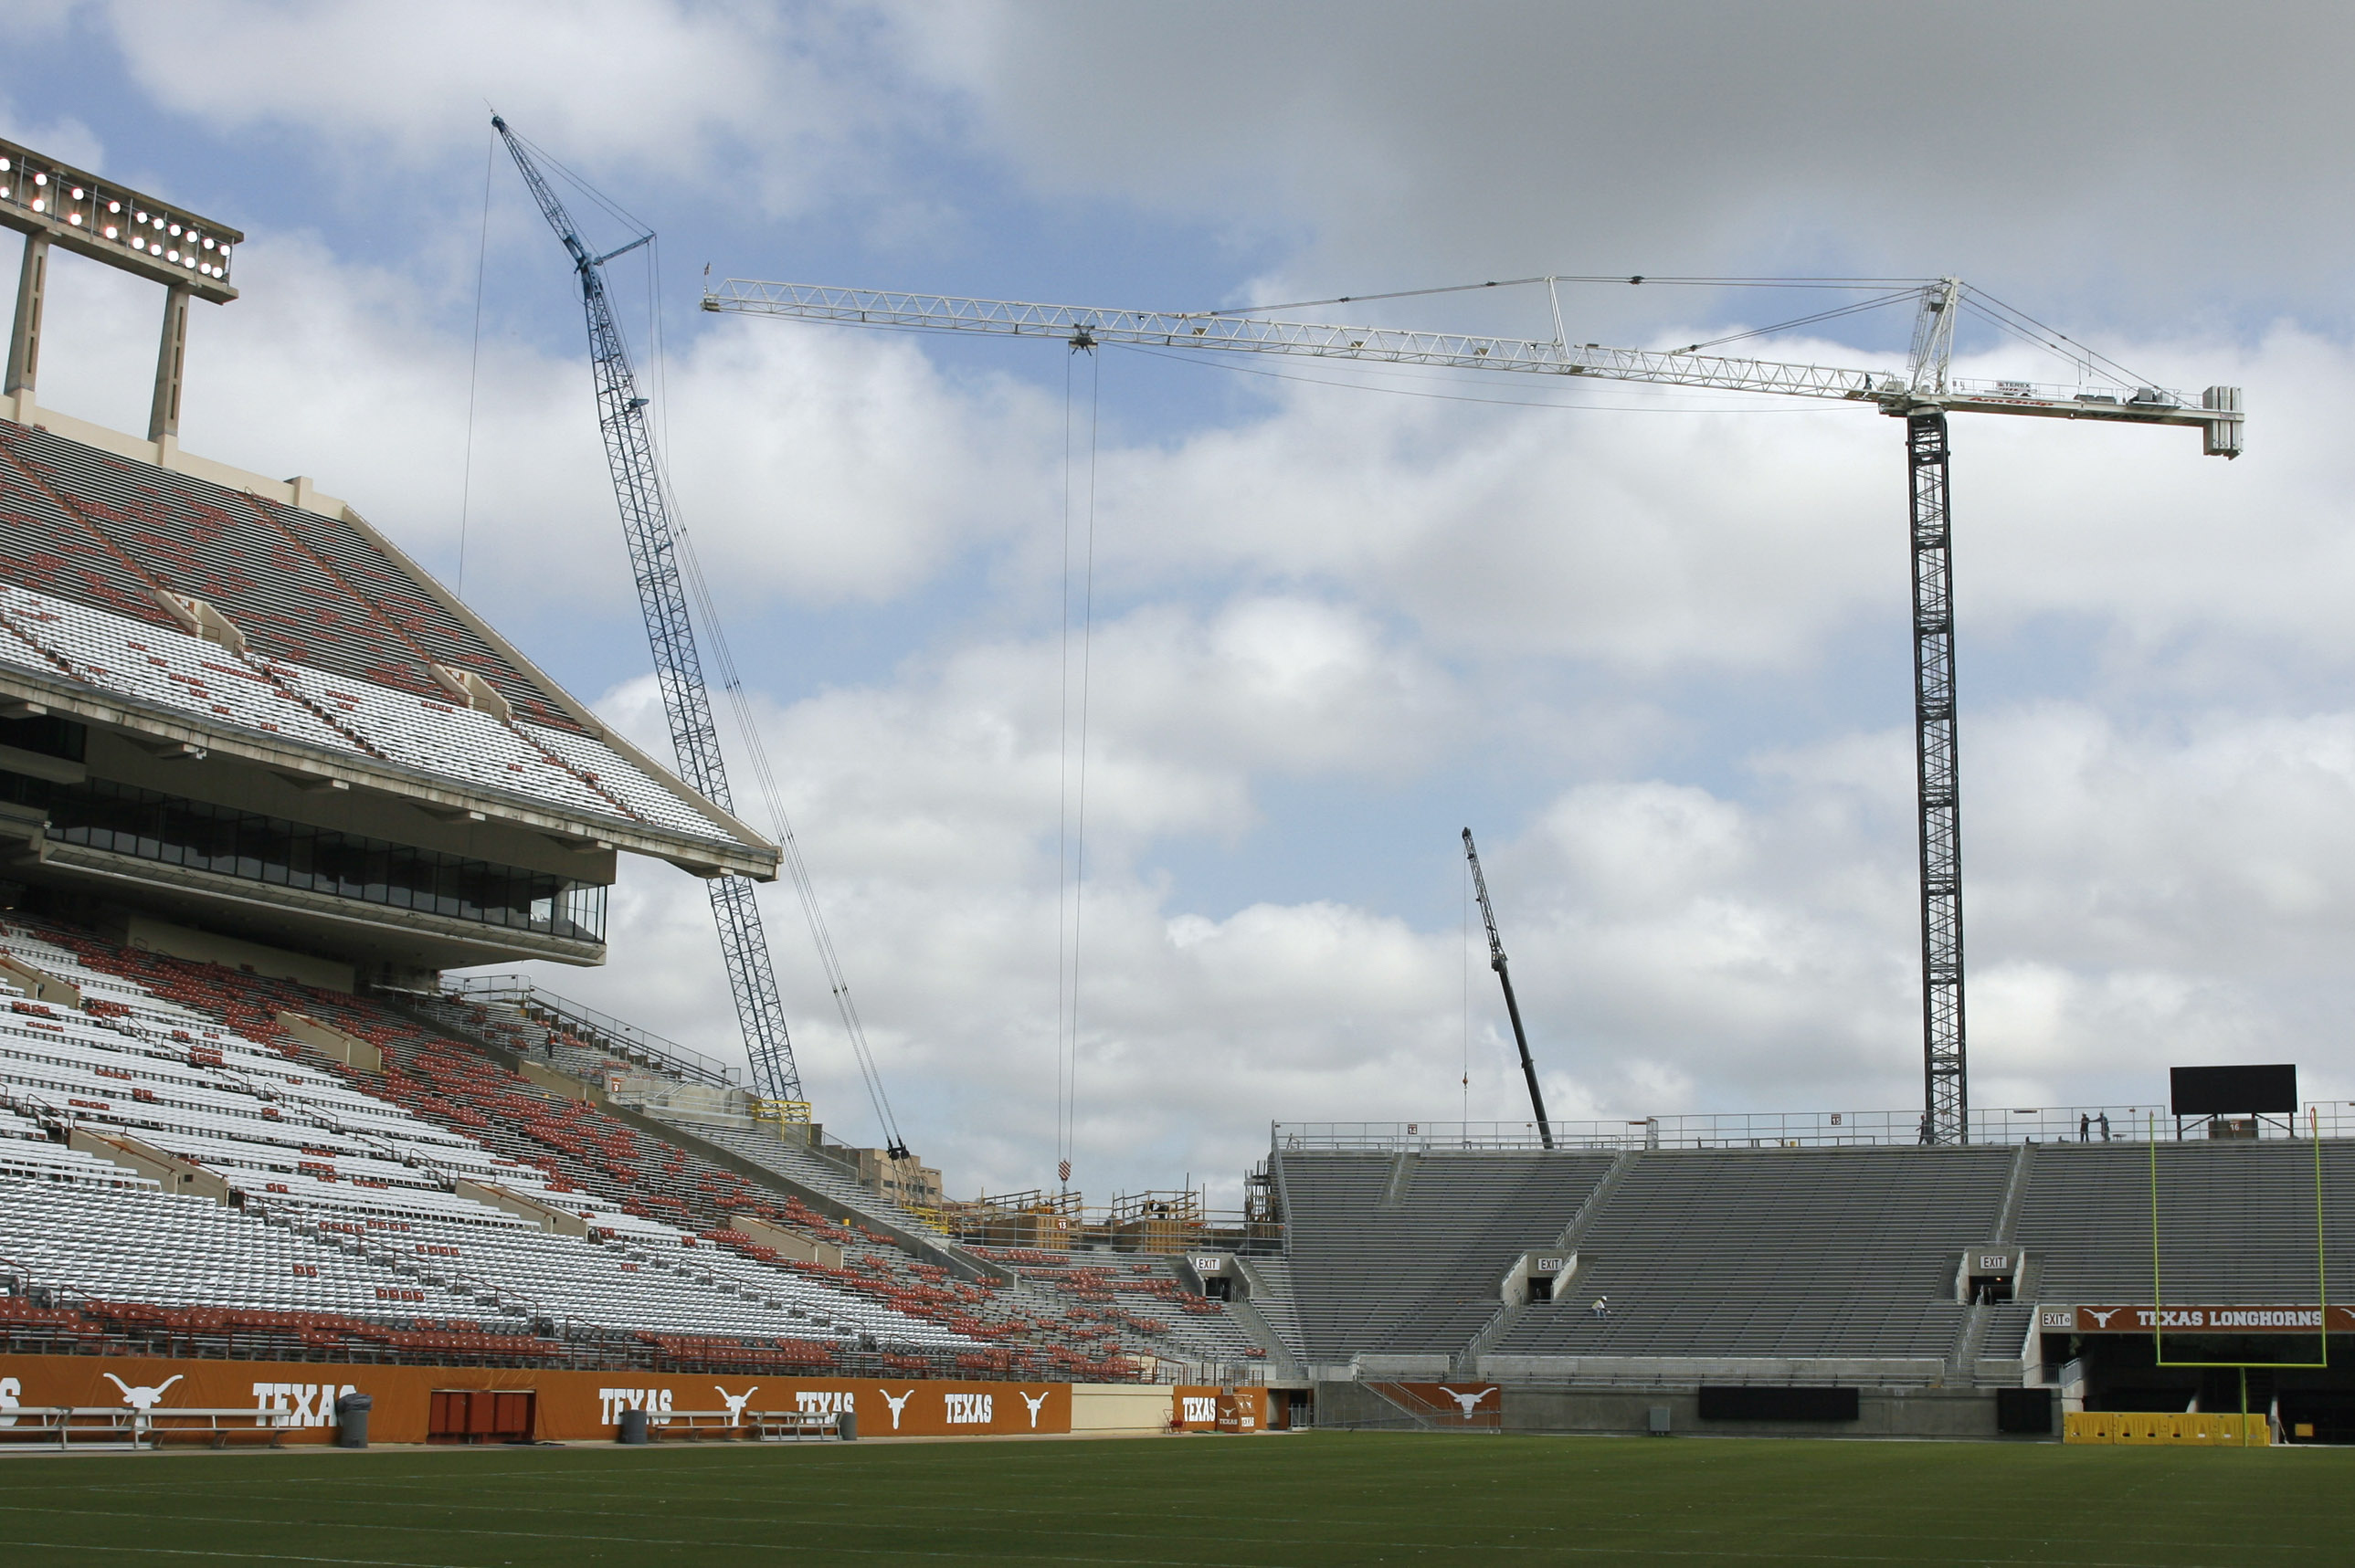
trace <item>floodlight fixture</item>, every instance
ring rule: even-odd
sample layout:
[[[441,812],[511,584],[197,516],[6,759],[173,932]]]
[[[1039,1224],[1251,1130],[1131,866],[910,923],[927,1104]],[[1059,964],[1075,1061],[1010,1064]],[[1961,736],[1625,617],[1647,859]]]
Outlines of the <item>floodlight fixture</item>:
[[[0,138],[0,224],[165,285],[186,288],[194,297],[222,304],[239,297],[229,280],[232,252],[245,236],[229,227]]]
[[[165,302],[148,434],[161,453],[177,434],[188,303],[195,299],[223,304],[239,297],[229,281],[231,256],[245,236],[211,220],[0,138],[0,224],[26,235],[15,318],[0,395],[15,400],[11,417],[25,419],[37,374],[48,251],[54,245],[165,286]]]

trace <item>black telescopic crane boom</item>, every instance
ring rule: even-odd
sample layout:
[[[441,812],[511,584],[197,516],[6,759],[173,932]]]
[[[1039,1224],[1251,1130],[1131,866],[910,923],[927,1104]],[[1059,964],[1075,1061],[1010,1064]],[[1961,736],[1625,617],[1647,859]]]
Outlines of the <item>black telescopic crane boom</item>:
[[[1543,1147],[1550,1150],[1555,1145],[1509,972],[1508,962],[1501,943],[1472,832],[1467,826],[1463,832],[1463,842],[1487,933],[1492,969],[1498,975]]]

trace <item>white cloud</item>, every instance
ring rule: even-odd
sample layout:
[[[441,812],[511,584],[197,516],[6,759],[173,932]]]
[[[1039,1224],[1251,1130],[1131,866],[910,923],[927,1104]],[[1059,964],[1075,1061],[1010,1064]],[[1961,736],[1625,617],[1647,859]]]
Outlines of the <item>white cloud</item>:
[[[1263,6],[1225,2],[1167,8],[974,0],[901,9],[911,59],[972,103],[978,131],[1039,188],[1298,238],[1296,263],[1329,293],[1537,273],[1947,273],[1992,283],[2044,276],[2093,309],[2227,310],[2211,287],[2249,288],[2252,258],[2264,258],[2260,289],[2299,291],[2321,306],[2337,289],[2349,175],[2330,150],[2346,141],[2349,108],[2338,77],[2351,26],[2344,8],[2305,4],[2268,9],[2264,25],[2217,34],[2191,4],[2146,5],[2125,33],[2103,12],[2008,3],[1943,15],[1821,3],[1760,7],[1730,0],[1664,9],[1592,5]],[[2228,140],[2193,129],[2213,115],[2236,128]]]
[[[479,174],[484,97],[620,194],[730,208],[732,246],[825,205],[871,247],[986,228],[999,272],[1123,267],[1122,224],[1179,253],[1178,280],[1207,300],[1247,287],[1321,291],[1567,268],[1961,270],[2035,305],[2112,324],[2101,345],[2164,381],[2249,387],[2251,453],[2232,465],[2199,458],[2192,433],[1958,418],[1955,481],[1974,1054],[1981,1104],[2145,1098],[2169,1061],[2293,1057],[2342,1092],[2355,720],[2345,710],[2349,518],[2333,424],[2355,371],[2331,299],[2346,247],[2339,16],[2299,13],[2222,37],[2186,11],[2124,40],[2106,18],[2014,10],[1953,21],[1733,5],[1662,19],[1622,8],[1114,11],[1102,7],[106,7],[135,86],[233,155],[286,135],[316,160],[318,231],[257,233],[240,262],[245,299],[195,323],[186,446],[274,475],[307,471],[433,562],[453,555],[467,377],[455,255],[473,262],[472,215],[389,248],[352,194]],[[1549,1090],[1561,1115],[1906,1105],[1919,1091],[1902,473],[1895,425],[1859,409],[1736,411],[1720,396],[1401,379],[1431,399],[1235,376],[1265,402],[1164,393],[1182,370],[1107,354],[1097,529],[1079,1177],[1092,1192],[1236,1175],[1276,1118],[1521,1117],[1521,1089],[1487,971],[1467,964],[1444,900],[1318,887],[1301,867],[1412,863],[1474,809]],[[723,600],[845,958],[911,1135],[961,1192],[1041,1181],[1053,1148],[1062,415],[1017,357],[932,357],[918,340],[710,320],[673,355],[662,408],[685,514]],[[467,586],[527,646],[642,647],[578,351],[525,345],[495,322],[483,347]],[[707,1049],[733,1033],[699,885],[634,863],[616,895],[614,965],[551,983]],[[44,400],[142,429],[157,302],[150,291],[77,263],[59,268]],[[873,1136],[788,894],[773,889],[768,915],[811,1085],[838,1133]],[[1626,290],[1573,295],[1572,335],[1689,341],[1730,325],[1722,299]],[[4,123],[96,163],[85,121],[19,86]],[[1546,334],[1527,295],[1388,309]],[[1103,250],[1048,256],[1027,224],[1103,211]],[[603,708],[663,755],[664,731],[643,681],[609,693]],[[1610,403],[1607,413],[1473,406],[1454,395]],[[1266,862],[1206,896],[1193,874],[1216,856]],[[1856,364],[1859,348],[1776,338],[1774,355]],[[2167,104],[2237,131],[2182,137]],[[1284,361],[1259,367],[1349,381],[1359,369]]]
[[[342,154],[334,160],[357,195],[382,159],[413,171],[455,148],[481,146],[494,106],[522,132],[590,170],[632,169],[644,185],[686,177],[715,194],[723,186],[776,211],[801,206],[844,169],[843,150],[894,130],[893,121],[927,118],[909,94],[881,90],[892,69],[874,50],[875,23],[857,5],[693,5],[677,0],[533,0],[491,6],[425,0],[392,11],[357,0],[300,5],[238,0],[197,8],[119,2],[99,6],[133,79],[155,101],[213,128],[290,127]]]

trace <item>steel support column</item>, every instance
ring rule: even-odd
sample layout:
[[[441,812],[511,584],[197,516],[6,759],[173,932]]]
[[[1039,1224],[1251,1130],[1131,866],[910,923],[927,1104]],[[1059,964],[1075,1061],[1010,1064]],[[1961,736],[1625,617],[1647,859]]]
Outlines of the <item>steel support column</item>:
[[[1949,450],[1945,413],[1933,408],[1906,415],[1910,482],[1925,1091],[1922,1141],[1955,1145],[1968,1140],[1967,1094],[1949,510]]]
[[[45,302],[46,274],[50,242],[47,234],[32,233],[25,237],[18,290],[4,385],[0,385],[0,394],[13,396],[20,392],[31,393],[36,386]]]
[[[167,290],[155,381],[148,440],[159,442],[177,436],[190,290],[175,285]]]

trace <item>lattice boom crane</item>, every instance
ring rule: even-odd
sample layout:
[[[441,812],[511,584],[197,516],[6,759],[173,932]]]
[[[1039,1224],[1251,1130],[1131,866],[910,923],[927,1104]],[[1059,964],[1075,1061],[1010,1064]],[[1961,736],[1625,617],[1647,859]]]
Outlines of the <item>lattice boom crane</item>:
[[[639,395],[623,338],[613,314],[602,264],[652,238],[647,235],[603,256],[591,254],[561,202],[503,118],[492,119],[539,209],[571,257],[581,288],[591,348],[600,426],[677,760],[685,781],[726,810],[734,808],[677,557],[677,545],[645,414],[648,399]],[[741,875],[723,874],[709,879],[709,891],[729,981],[758,1093],[771,1100],[800,1102],[805,1099],[752,883]]]
[[[877,327],[1048,338],[1084,346],[1111,343],[1158,349],[1203,349],[1545,375],[1865,403],[1905,422],[1913,592],[1924,1069],[1923,1142],[1966,1142],[1968,1131],[1946,414],[1966,412],[2199,429],[2206,455],[2232,458],[2242,452],[2244,418],[2240,387],[2210,386],[2195,402],[2178,391],[2126,382],[2085,361],[2077,387],[1949,376],[1955,326],[1967,291],[1951,277],[1922,285],[1906,373],[1570,344],[1552,282],[1555,336],[1536,340],[1295,322],[1243,313],[1167,313],[1060,305],[731,279],[707,286],[705,310]]]
[[[1473,835],[1468,826],[1462,832],[1462,841],[1485,926],[1492,969],[1499,978],[1543,1149],[1551,1150],[1554,1145],[1550,1123],[1510,976],[1508,962],[1500,938]]]

